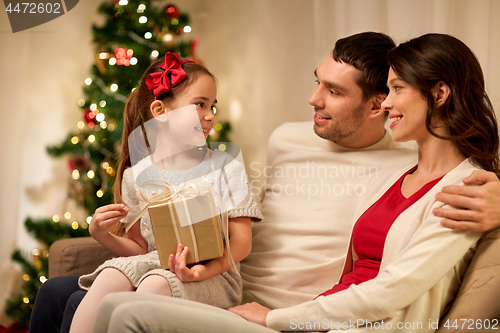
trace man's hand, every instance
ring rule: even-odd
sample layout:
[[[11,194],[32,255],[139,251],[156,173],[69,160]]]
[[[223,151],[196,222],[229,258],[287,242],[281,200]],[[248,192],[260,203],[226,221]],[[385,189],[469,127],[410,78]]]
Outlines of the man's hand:
[[[169,257],[169,270],[177,276],[180,280],[184,282],[189,281],[200,281],[205,279],[206,273],[206,269],[204,265],[198,264],[188,268],[186,264],[186,260],[188,251],[188,247],[183,247],[183,245],[179,243],[175,257],[172,253]]]
[[[490,172],[476,170],[468,177],[463,180],[464,186],[446,186],[436,196],[437,200],[456,207],[459,209],[435,208],[433,212],[435,216],[442,217],[441,224],[446,227],[453,229],[473,230],[483,232],[492,230],[500,226],[500,182],[498,178],[494,173]]]
[[[256,302],[248,303],[230,308],[228,310],[239,315],[247,320],[261,325],[267,327],[266,322],[267,314],[272,310],[265,307]]]

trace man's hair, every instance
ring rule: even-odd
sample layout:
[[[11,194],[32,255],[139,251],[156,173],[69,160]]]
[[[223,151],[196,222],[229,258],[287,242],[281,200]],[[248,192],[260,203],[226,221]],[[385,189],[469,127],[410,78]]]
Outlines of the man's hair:
[[[364,101],[365,100],[380,93],[388,94],[387,81],[389,66],[387,59],[387,53],[396,46],[392,38],[385,34],[374,32],[363,32],[347,37],[338,40],[332,52],[333,58],[336,62],[342,62],[353,66],[361,72],[355,83],[362,89]]]

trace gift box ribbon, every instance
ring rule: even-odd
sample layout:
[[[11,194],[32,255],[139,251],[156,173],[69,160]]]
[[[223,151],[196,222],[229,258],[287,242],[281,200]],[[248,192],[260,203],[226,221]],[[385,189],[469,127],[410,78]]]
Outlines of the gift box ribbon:
[[[143,192],[142,187],[139,193],[139,200],[146,204],[145,206],[131,222],[129,222],[126,228],[127,231],[137,222],[152,204],[161,203],[172,203],[182,201],[188,221],[189,226],[193,243],[195,260],[199,261],[198,247],[194,230],[192,226],[193,222],[190,217],[187,205],[186,200],[202,195],[208,194],[214,199],[220,210],[220,215],[222,222],[223,232],[231,267],[236,267],[230,251],[229,241],[228,218],[228,213],[224,201],[218,192],[212,190],[210,183],[204,177],[197,180],[185,183],[178,189],[175,189],[166,182],[156,181],[152,180],[144,183],[145,186],[159,189],[164,191],[147,199]],[[169,209],[177,243],[180,244],[181,240],[172,208],[170,206]],[[141,203],[129,209],[131,211],[140,209]]]

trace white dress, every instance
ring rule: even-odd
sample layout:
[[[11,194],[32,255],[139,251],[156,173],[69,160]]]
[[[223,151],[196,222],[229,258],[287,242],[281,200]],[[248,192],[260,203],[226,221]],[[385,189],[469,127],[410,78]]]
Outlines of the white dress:
[[[178,171],[164,170],[150,162],[149,158],[145,159],[139,163],[139,171],[148,170],[140,173],[135,167],[126,169],[123,176],[122,185],[122,196],[125,203],[130,207],[139,205],[141,210],[147,203],[139,201],[137,194],[140,189],[138,185],[152,179],[163,179],[165,175],[168,182],[174,189],[178,188],[188,181],[203,178],[209,183],[213,191],[219,193],[227,208],[229,218],[244,217],[250,217],[255,221],[260,221],[262,217],[254,197],[251,193],[243,164],[222,151],[213,150],[211,159],[208,153],[200,164],[190,169]],[[241,303],[242,283],[240,275],[233,269],[203,281],[189,282],[181,282],[174,273],[161,268],[149,215],[147,211],[141,218],[140,223],[141,234],[148,244],[148,253],[143,255],[114,258],[107,261],[98,267],[93,273],[81,276],[78,283],[82,289],[88,290],[99,273],[105,268],[114,268],[120,270],[130,281],[134,287],[138,287],[142,280],[150,275],[159,275],[165,277],[169,283],[173,297],[192,300],[224,308],[228,308]],[[161,190],[143,188],[142,193],[147,199],[161,192]],[[130,220],[137,214],[129,212]],[[231,191],[232,199],[228,191],[228,185]]]

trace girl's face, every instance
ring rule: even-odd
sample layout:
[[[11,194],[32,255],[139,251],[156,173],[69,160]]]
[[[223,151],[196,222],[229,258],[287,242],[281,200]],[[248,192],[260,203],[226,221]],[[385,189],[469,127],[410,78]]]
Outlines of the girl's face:
[[[393,140],[397,142],[403,142],[413,140],[420,142],[432,135],[426,130],[425,122],[428,105],[426,99],[423,98],[419,89],[398,78],[394,70],[390,67],[388,78],[389,95],[382,104],[382,108],[389,112],[390,127],[392,131]]]
[[[217,91],[215,81],[208,75],[200,73],[196,80],[184,90],[184,92],[177,97],[171,105],[173,110],[190,105],[195,105],[197,111],[199,122],[195,127],[195,131],[203,134],[205,139],[206,139],[214,124],[214,112],[217,101],[216,97]]]

